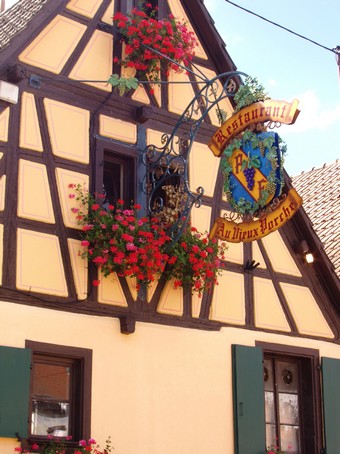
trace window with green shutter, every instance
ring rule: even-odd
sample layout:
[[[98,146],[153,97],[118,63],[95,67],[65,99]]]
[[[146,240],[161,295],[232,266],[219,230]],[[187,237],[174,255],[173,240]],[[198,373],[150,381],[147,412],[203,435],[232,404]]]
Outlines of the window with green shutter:
[[[31,353],[30,349],[17,348],[0,346],[0,437],[16,438],[17,434],[21,437],[27,437],[30,381],[30,371]]]
[[[322,372],[323,394],[324,426],[325,452],[327,454],[339,454],[340,450],[340,369],[340,360],[324,357],[322,360]]]
[[[264,397],[263,368],[262,361],[262,350],[258,347],[251,347],[236,345],[232,345],[233,371],[233,390],[235,449],[235,454],[264,454],[265,448],[265,430]]]

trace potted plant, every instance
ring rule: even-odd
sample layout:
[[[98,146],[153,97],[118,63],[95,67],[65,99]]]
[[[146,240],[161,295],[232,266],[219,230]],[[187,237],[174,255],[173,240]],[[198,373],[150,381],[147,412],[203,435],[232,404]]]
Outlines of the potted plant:
[[[76,216],[79,224],[82,228],[81,243],[84,249],[81,253],[82,257],[97,266],[105,278],[114,272],[123,277],[134,277],[137,281],[137,290],[143,285],[147,287],[162,273],[166,279],[174,279],[174,287],[189,288],[201,296],[203,291],[212,289],[212,285],[217,284],[217,276],[220,272],[221,262],[224,258],[225,244],[200,233],[193,227],[189,228],[181,237],[178,242],[174,244],[160,218],[154,217],[140,217],[138,213],[141,207],[136,203],[129,209],[124,209],[124,200],[117,200],[117,206],[109,205],[103,207],[104,194],[98,194],[93,196],[80,185],[70,184],[70,197],[75,197],[79,204],[79,208],[72,209]],[[94,280],[93,285],[99,285],[99,280]]]
[[[126,15],[118,11],[113,17],[113,23],[116,27],[121,41],[125,44],[124,54],[122,58],[115,56],[114,62],[126,67],[135,69],[139,78],[145,80],[155,82],[159,81],[159,77],[160,71],[164,71],[167,75],[171,69],[177,72],[183,71],[183,65],[185,68],[192,59],[194,55],[194,50],[197,45],[197,41],[193,32],[188,29],[185,21],[177,19],[170,13],[165,19],[157,19],[157,8],[153,9],[150,3],[144,5],[152,11],[148,15],[145,11],[134,8]],[[121,78],[116,74],[110,77],[109,82],[120,89],[120,94],[124,94],[124,85],[127,89],[136,88],[136,78],[126,79]]]
[[[76,447],[71,447],[67,446],[67,442],[71,442],[72,438],[71,436],[63,437],[56,437],[52,435],[49,435],[46,442],[38,443],[34,442],[27,448],[18,447],[14,448],[15,452],[30,454],[100,454],[109,454],[113,448],[110,436],[108,438],[104,449],[101,449],[100,447],[93,438],[86,440],[81,440],[78,442]]]

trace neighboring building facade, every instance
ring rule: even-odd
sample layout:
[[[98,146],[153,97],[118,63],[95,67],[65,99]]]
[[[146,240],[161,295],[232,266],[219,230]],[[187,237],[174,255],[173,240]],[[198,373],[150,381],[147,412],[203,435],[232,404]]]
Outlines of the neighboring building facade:
[[[333,265],[336,274],[340,279],[340,179],[337,177],[340,172],[340,160],[338,159],[333,163],[325,164],[321,167],[316,168],[303,172],[292,179],[294,185],[304,200],[304,209],[312,221],[314,229],[324,246],[325,250]]]
[[[160,280],[149,291],[145,300],[137,293],[134,283],[116,276],[103,279],[98,287],[91,286],[97,272],[80,257],[79,227],[72,211],[76,202],[70,196],[70,184],[83,184],[100,193],[105,179],[115,174],[120,197],[130,197],[145,206],[146,198],[139,186],[146,171],[138,159],[147,144],[161,145],[163,133],[170,134],[203,82],[192,75],[170,73],[168,85],[150,87],[143,85],[130,95],[118,96],[106,82],[112,72],[113,57],[121,48],[112,38],[112,11],[126,12],[135,2],[114,0],[23,0],[0,16],[0,82],[15,97],[18,86],[18,102],[0,101],[0,223],[1,247],[0,262],[0,453],[7,454],[22,443],[46,440],[47,435],[72,436],[73,440],[94,437],[103,446],[109,434],[117,454],[204,454],[264,454],[266,444],[278,434],[284,449],[298,454],[340,453],[340,400],[338,390],[340,375],[339,321],[340,306],[340,284],[303,208],[280,229],[256,242],[229,244],[222,276],[213,292],[199,298]],[[220,123],[213,108],[196,134],[189,162],[190,188],[205,188],[201,207],[192,209],[191,222],[199,231],[210,230],[215,219],[230,208],[222,195],[222,178],[218,160],[206,145]],[[201,0],[158,0],[159,15],[171,14],[187,19],[200,41],[192,69],[210,79],[219,74],[236,70]],[[304,239],[314,257],[314,264],[307,264],[299,247]],[[231,115],[233,105],[226,99],[219,107]],[[246,265],[253,261],[260,264],[255,269]]]

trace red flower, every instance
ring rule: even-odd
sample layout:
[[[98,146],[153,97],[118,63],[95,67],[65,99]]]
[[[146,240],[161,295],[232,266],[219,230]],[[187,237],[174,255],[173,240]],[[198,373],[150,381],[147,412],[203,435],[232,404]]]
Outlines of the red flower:
[[[99,286],[100,282],[100,280],[93,280],[92,283],[92,285],[96,287]]]

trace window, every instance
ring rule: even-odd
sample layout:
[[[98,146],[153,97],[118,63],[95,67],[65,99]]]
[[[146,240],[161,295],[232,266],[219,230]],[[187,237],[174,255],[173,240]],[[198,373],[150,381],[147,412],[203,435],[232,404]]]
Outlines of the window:
[[[133,160],[130,158],[107,152],[104,156],[103,185],[103,191],[106,196],[104,202],[104,206],[110,204],[116,206],[119,198],[126,202],[127,207],[130,207],[131,203],[134,199],[134,181]]]
[[[287,347],[288,353],[264,351],[263,371],[265,400],[266,430],[266,446],[279,446],[283,451],[287,451],[292,454],[308,454],[317,452],[318,426],[317,414],[320,422],[320,410],[319,406],[320,396],[320,383],[316,384],[320,380],[317,374],[318,354],[313,350],[296,349],[290,355]]]
[[[126,146],[122,144],[112,144],[102,140],[97,140],[95,160],[95,175],[94,173],[95,186],[93,192],[104,193],[106,197],[103,202],[104,207],[110,204],[116,207],[118,198],[125,201],[125,208],[130,208],[132,201],[136,202],[136,172],[137,152],[135,148],[130,146]]]
[[[266,439],[266,446],[279,446],[281,450],[294,454],[310,454],[319,452],[318,443],[321,415],[319,404],[321,397],[319,378],[317,370],[319,360],[317,351],[299,348],[282,347],[275,351],[264,347],[263,368],[265,407]]]
[[[46,344],[27,341],[26,346],[30,348],[32,352],[31,381],[29,409],[29,430],[30,438],[44,438],[50,435],[58,437],[72,436],[73,441],[90,436],[90,401],[92,350]]]
[[[319,354],[317,350],[258,342],[255,347],[232,345],[233,363],[233,392],[235,439],[235,454],[248,454],[256,452],[265,452],[265,446],[279,446],[281,450],[290,454],[319,454],[324,447],[329,452],[336,452],[340,442],[337,415],[340,410],[340,398],[335,390],[340,378],[340,361],[335,359],[322,358],[322,371],[319,366]],[[322,376],[323,393],[321,393],[320,372]],[[321,410],[321,400],[323,396],[323,416]]]
[[[295,453],[301,453],[300,436],[301,429],[300,406],[300,366],[298,361],[278,359],[279,358],[268,358],[264,360],[265,411],[266,423],[266,446],[280,446],[282,450],[288,450]]]

